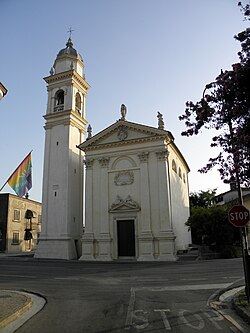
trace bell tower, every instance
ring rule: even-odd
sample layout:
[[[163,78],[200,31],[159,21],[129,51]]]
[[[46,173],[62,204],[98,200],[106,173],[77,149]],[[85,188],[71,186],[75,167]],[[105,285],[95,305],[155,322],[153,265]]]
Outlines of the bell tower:
[[[82,151],[75,146],[83,142],[86,131],[85,127],[87,123],[86,116],[85,101],[89,85],[86,81],[83,73],[84,65],[83,60],[79,53],[73,48],[73,44],[71,38],[69,38],[64,49],[60,50],[50,71],[50,75],[44,78],[47,84],[48,97],[47,106],[47,111],[45,117],[45,143],[44,160],[43,183],[42,206],[42,229],[37,250],[34,257],[39,258],[74,259],[80,256],[81,241],[83,226],[83,158]]]

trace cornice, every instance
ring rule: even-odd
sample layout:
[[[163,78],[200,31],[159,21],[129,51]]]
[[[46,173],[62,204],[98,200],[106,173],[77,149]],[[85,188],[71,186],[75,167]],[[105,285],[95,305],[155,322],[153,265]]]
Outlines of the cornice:
[[[90,151],[102,149],[118,147],[121,146],[132,145],[149,142],[153,142],[157,141],[164,140],[166,136],[164,135],[160,136],[154,136],[142,138],[133,139],[124,141],[120,141],[109,143],[102,144],[84,147],[83,146],[83,150],[80,145],[77,147],[84,151]]]
[[[173,137],[170,131],[161,130],[148,126],[130,122],[120,120],[115,123],[114,123],[102,131],[95,135],[87,141],[83,142],[80,146],[84,149],[89,149],[90,146],[94,146],[96,145],[100,146],[99,142],[104,140],[111,135],[117,131],[119,132],[120,129],[126,130],[130,130],[138,132],[143,133],[152,137],[157,137],[160,139],[165,138],[165,141],[170,141],[175,139]],[[129,142],[134,139],[129,140],[123,139],[121,138],[119,142]],[[146,138],[140,138],[143,139],[148,139],[148,137],[144,137]]]
[[[84,87],[87,91],[90,87],[90,85],[86,82],[84,78],[78,74],[75,70],[69,70],[67,71],[49,76],[48,77],[44,77],[45,82],[50,85],[57,83],[63,80],[67,80],[69,79],[74,80]]]
[[[45,118],[46,122],[44,128],[47,129],[51,128],[57,125],[70,125],[78,128],[84,131],[84,134],[86,131],[84,126],[88,123],[86,119],[79,116],[75,111],[67,110],[66,111],[58,112],[51,114],[47,114],[43,116]]]
[[[186,167],[188,172],[190,172],[190,169],[184,157],[180,151],[179,149],[174,142],[170,142],[170,145],[171,147],[179,157],[182,161]]]

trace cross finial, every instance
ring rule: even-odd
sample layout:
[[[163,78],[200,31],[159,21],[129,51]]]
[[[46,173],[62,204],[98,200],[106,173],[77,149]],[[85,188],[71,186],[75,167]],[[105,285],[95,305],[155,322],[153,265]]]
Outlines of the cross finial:
[[[69,38],[71,38],[72,32],[75,30],[72,30],[71,26],[67,32],[69,33]]]

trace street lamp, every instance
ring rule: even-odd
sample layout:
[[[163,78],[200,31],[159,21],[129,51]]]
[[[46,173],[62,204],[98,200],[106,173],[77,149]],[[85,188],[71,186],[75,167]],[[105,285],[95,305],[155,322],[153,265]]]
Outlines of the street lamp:
[[[33,238],[32,234],[31,230],[32,232],[32,219],[34,216],[33,212],[32,211],[28,209],[27,211],[26,209],[25,217],[28,221],[28,223],[26,223],[26,227],[24,236],[24,240],[29,241]]]
[[[0,100],[6,95],[8,91],[6,87],[0,82]]]

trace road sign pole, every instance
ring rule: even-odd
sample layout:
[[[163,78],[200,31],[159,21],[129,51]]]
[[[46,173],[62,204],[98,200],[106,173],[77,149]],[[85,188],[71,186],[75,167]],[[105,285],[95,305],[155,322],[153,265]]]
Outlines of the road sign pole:
[[[243,262],[245,281],[245,291],[247,298],[248,304],[250,301],[250,291],[249,287],[250,287],[249,283],[250,273],[250,260],[248,250],[247,242],[246,227],[241,227],[241,240],[242,250]]]
[[[231,223],[236,227],[240,227],[241,245],[244,271],[245,281],[245,290],[247,298],[248,304],[250,300],[250,258],[248,250],[248,246],[247,235],[246,226],[250,219],[250,215],[249,211],[246,207],[242,205],[242,200],[239,200],[240,204],[232,207],[229,211],[228,218],[230,223]]]

